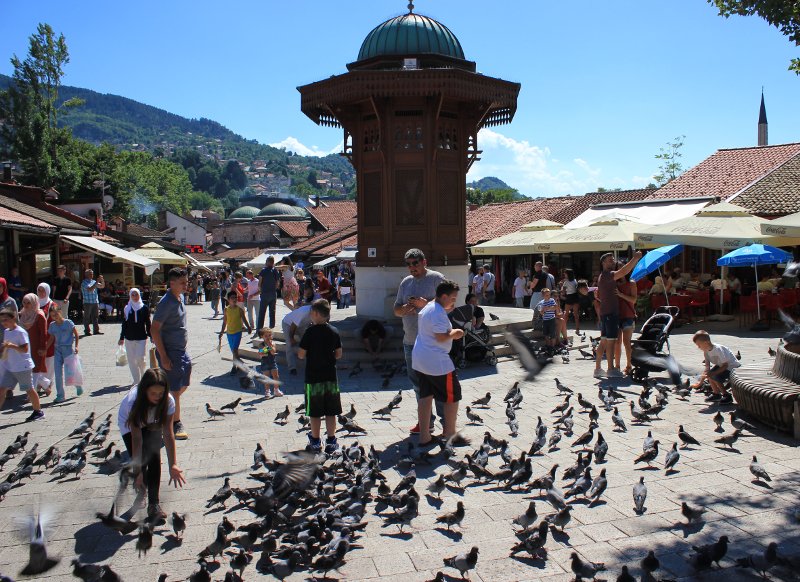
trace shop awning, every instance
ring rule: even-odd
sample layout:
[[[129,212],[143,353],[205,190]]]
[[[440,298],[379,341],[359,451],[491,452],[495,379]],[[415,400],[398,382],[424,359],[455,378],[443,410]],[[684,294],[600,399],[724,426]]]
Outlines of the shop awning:
[[[216,269],[224,268],[225,266],[222,262],[218,261],[200,261],[191,256],[190,254],[182,253],[182,256],[186,258],[191,266],[197,268],[206,270],[210,272]]]
[[[337,254],[335,258],[342,261],[351,261],[355,260],[358,251],[355,249],[345,249]]]
[[[335,257],[328,257],[316,263],[314,263],[312,267],[316,269],[317,268],[323,268],[337,262],[337,258]]]
[[[267,251],[243,264],[242,266],[252,269],[257,268],[263,268],[265,265],[268,257],[272,256],[276,265],[286,257],[291,255],[294,251],[293,249],[282,249],[279,251]]]
[[[166,250],[164,247],[154,242],[150,242],[135,250],[135,253],[156,261],[163,265],[176,265],[185,266],[187,263],[187,259],[183,257]]]
[[[62,235],[61,238],[68,240],[70,243],[91,252],[113,260],[113,262],[133,264],[144,269],[147,275],[151,275],[159,266],[158,262],[143,256],[114,246],[93,237],[69,235]]]
[[[686,200],[657,200],[637,203],[617,204],[605,204],[591,207],[564,226],[568,229],[584,227],[604,219],[619,219],[649,225],[656,225],[692,216],[710,203],[710,199],[695,199]]]

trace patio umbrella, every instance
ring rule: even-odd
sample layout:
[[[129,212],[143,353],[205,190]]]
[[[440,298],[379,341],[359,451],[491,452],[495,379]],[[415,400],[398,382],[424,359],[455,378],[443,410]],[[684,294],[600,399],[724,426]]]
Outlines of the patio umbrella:
[[[642,224],[616,218],[601,217],[598,221],[581,228],[559,230],[549,241],[538,242],[534,244],[533,252],[544,252],[561,253],[599,251],[622,251],[633,245],[635,237],[634,233],[642,228]]]
[[[752,265],[755,271],[757,307],[757,316],[760,321],[760,300],[757,286],[758,282],[757,265],[764,265],[789,262],[792,258],[792,255],[784,250],[767,245],[759,244],[751,244],[735,250],[723,256],[717,261],[717,265],[730,267],[735,266],[748,266]]]
[[[800,212],[788,215],[773,220],[765,221],[761,226],[761,233],[772,236],[779,236],[800,237]]]
[[[137,249],[133,252],[151,259],[154,260],[163,265],[179,265],[184,266],[188,263],[186,258],[168,251],[160,245],[154,242],[150,242]]]
[[[534,243],[545,242],[563,230],[563,224],[547,220],[539,220],[523,226],[519,231],[507,234],[471,247],[472,255],[507,255],[530,254],[534,252]]]
[[[630,277],[632,281],[637,281],[643,278],[649,273],[657,269],[661,277],[660,267],[674,257],[681,253],[684,249],[683,245],[679,244],[674,244],[661,247],[648,251],[639,261],[633,270]],[[669,298],[665,287],[664,292],[668,306],[669,304]]]

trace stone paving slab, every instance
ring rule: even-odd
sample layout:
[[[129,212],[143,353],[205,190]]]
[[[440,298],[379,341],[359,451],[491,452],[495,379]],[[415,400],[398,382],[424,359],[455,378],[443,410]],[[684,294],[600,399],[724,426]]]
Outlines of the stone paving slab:
[[[481,554],[472,581],[570,580],[569,555],[575,550],[583,559],[605,562],[609,570],[600,577],[615,579],[624,563],[638,576],[639,560],[652,548],[662,562],[662,576],[678,580],[755,579],[754,573],[735,568],[733,558],[760,551],[771,541],[779,541],[781,553],[800,561],[800,531],[794,517],[800,481],[800,452],[791,438],[759,427],[755,436],[740,439],[734,451],[715,446],[713,416],[718,409],[694,395],[688,403],[672,398],[661,419],[638,426],[631,422],[627,405],[619,404],[629,430],[625,433],[613,432],[609,413],[600,408],[600,430],[610,445],[606,463],[592,466],[594,477],[605,467],[610,485],[601,504],[577,503],[564,533],[554,532],[547,541],[547,561],[508,556],[516,539],[511,522],[534,498],[540,517],[553,512],[538,492],[507,491],[493,484],[446,490],[440,500],[424,496],[409,535],[398,536],[396,526],[386,527],[371,503],[366,518],[368,526],[344,565],[329,576],[344,580],[430,580],[442,569],[450,580],[459,578],[456,571],[443,568],[442,558],[478,546]],[[53,515],[46,530],[50,554],[62,557],[60,564],[37,580],[72,581],[68,563],[76,554],[84,561],[110,563],[125,580],[155,580],[161,572],[169,573],[169,580],[181,580],[197,569],[196,553],[211,541],[223,514],[239,525],[253,520],[252,514],[229,505],[225,511],[208,511],[204,504],[229,474],[235,486],[257,486],[247,475],[256,441],[261,443],[270,457],[305,446],[306,438],[293,413],[285,427],[272,421],[287,404],[293,410],[302,400],[301,376],[284,375],[286,398],[264,400],[262,391],[245,392],[229,374],[228,350],[217,353],[215,329],[220,320],[210,321],[206,308],[189,306],[190,348],[194,366],[192,386],[183,398],[183,417],[191,438],[178,444],[178,458],[187,475],[187,486],[179,492],[162,484],[162,503],[166,511],[177,510],[188,515],[184,542],[178,546],[168,535],[169,527],[157,528],[152,551],[138,558],[134,536],[115,535],[94,520],[94,512],[109,509],[118,481],[89,465],[79,480],[61,482],[44,473],[11,490],[0,506],[0,572],[15,576],[27,558],[28,547],[20,517],[37,507]],[[511,384],[522,377],[517,361],[502,361],[495,370],[478,364],[461,371],[465,403],[491,391],[491,407],[477,411],[484,424],[459,424],[464,435],[478,445],[485,430],[508,440],[514,456],[529,448],[538,416],[550,425],[552,408],[562,401],[554,386],[555,377],[596,403],[598,386],[609,383],[592,379],[593,363],[573,358],[569,364],[553,363],[533,384],[525,384],[518,438],[509,436],[501,399]],[[18,394],[0,415],[0,446],[6,447],[21,430],[30,431],[29,444],[40,442],[40,450],[55,443],[63,450],[77,441],[66,436],[92,410],[99,417],[114,414],[130,383],[128,368],[116,368],[113,355],[119,331],[117,324],[104,324],[104,335],[83,338],[80,347],[87,377],[86,394],[56,407],[45,401],[46,421],[24,424],[29,408]],[[340,437],[342,442],[372,444],[381,450],[389,485],[394,486],[408,468],[394,469],[391,462],[408,443],[407,428],[416,423],[416,406],[406,378],[397,376],[382,390],[382,377],[366,364],[361,374],[351,378],[346,362],[340,372],[344,407],[354,403],[366,435]],[[765,363],[768,346],[776,346],[780,329],[761,335],[740,332],[734,322],[685,325],[670,338],[673,352],[686,366],[700,368],[701,355],[691,342],[691,333],[705,324],[715,340],[741,350],[744,363]],[[587,415],[576,410],[574,434],[563,438],[557,449],[532,457],[535,477],[559,463],[559,486],[564,469],[575,462],[573,441],[589,427]],[[720,572],[696,573],[687,562],[692,546],[714,542],[721,534],[731,537],[731,547]],[[675,442],[678,423],[703,443],[698,447],[680,450],[681,459],[674,473],[663,472],[663,453]],[[632,463],[648,430],[660,441],[662,451],[652,470]],[[467,511],[461,528],[437,529],[436,516],[453,509],[461,499]],[[217,407],[240,396],[244,399],[237,412],[217,421],[207,421],[204,403]],[[649,491],[645,514],[634,513],[631,488],[643,475]],[[754,453],[773,477],[771,488],[754,482],[747,467]],[[392,418],[374,419],[369,412],[385,405],[398,390],[403,390],[403,402]],[[701,522],[688,527],[680,512],[681,500],[708,509]],[[419,491],[451,466],[417,466]],[[624,380],[614,384],[629,399],[637,397],[641,387]],[[772,579],[791,580],[794,573],[780,568],[771,572]],[[251,567],[245,571],[245,580],[262,577]],[[309,574],[299,571],[288,580],[309,580]],[[108,439],[122,445],[115,425]],[[220,581],[227,568],[224,564],[212,573]],[[0,474],[2,480],[17,462],[13,459]],[[489,467],[496,471],[501,461],[493,454]],[[346,314],[333,311],[334,320]]]

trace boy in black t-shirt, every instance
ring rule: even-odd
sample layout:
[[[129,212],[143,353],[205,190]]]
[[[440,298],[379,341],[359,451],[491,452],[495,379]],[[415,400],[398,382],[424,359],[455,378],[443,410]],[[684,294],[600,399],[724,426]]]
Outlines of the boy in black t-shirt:
[[[307,450],[316,453],[321,451],[320,433],[321,429],[321,418],[325,416],[327,436],[325,452],[331,454],[339,448],[335,435],[337,424],[337,417],[342,411],[336,367],[336,361],[342,357],[342,346],[339,334],[328,322],[330,315],[330,303],[324,299],[318,299],[311,305],[311,318],[313,325],[306,330],[299,344],[298,359],[307,359],[305,375],[305,394],[306,414],[310,419],[311,429]]]

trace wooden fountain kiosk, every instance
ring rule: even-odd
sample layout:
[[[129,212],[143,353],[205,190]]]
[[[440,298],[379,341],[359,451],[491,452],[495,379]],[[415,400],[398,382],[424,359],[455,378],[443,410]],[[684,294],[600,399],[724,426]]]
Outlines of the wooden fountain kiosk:
[[[474,62],[467,60],[458,39],[447,27],[433,19],[416,13],[411,2],[408,13],[385,21],[367,34],[356,61],[347,65],[348,72],[298,88],[303,112],[317,124],[343,128],[343,155],[349,159],[357,172],[358,250],[356,262],[357,316],[391,318],[393,304],[399,283],[408,273],[404,260],[405,251],[415,246],[425,253],[429,266],[464,286],[469,275],[466,242],[466,175],[473,163],[479,160],[478,132],[481,128],[508,123],[514,117],[520,85],[478,73]]]

